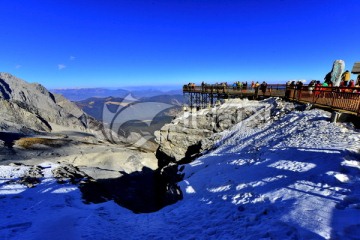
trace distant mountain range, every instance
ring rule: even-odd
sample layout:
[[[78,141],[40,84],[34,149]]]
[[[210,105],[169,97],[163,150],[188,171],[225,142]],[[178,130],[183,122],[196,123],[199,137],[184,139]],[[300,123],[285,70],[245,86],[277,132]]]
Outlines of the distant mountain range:
[[[136,132],[140,134],[144,132],[148,132],[152,134],[161,128],[164,124],[169,123],[180,110],[183,103],[182,89],[164,92],[153,88],[144,87],[130,90],[119,89],[115,90],[100,88],[68,89],[57,89],[51,91],[62,95],[68,99],[72,100],[76,105],[86,113],[99,121],[107,124],[111,124],[112,129],[124,137],[128,139],[130,134]],[[125,121],[126,118],[130,118]]]
[[[112,97],[101,98],[93,97],[85,100],[74,102],[77,106],[85,112],[99,121],[109,125],[114,132],[125,139],[126,142],[132,142],[147,133],[148,140],[153,141],[154,137],[154,132],[160,129],[165,124],[171,121],[181,109],[183,99],[183,95],[157,95],[159,96],[145,97],[138,99],[127,96],[126,98]]]
[[[14,134],[29,134],[61,132],[86,132],[102,140],[108,140],[112,142],[130,144],[142,142],[136,146],[155,151],[157,146],[153,141],[153,132],[158,130],[166,123],[170,122],[181,108],[183,98],[181,94],[175,95],[176,91],[171,91],[166,94],[158,90],[136,90],[132,91],[124,90],[113,90],[98,88],[94,89],[67,89],[50,92],[40,84],[26,82],[8,73],[0,73],[0,132],[6,132],[6,134],[0,134],[0,144],[6,145],[13,141]],[[74,99],[80,99],[88,96],[92,96],[83,101],[74,101]],[[122,95],[122,97],[111,97],[111,95]],[[9,137],[8,131],[13,134]],[[73,99],[70,102],[67,98]]]
[[[146,97],[152,97],[162,95],[177,95],[182,94],[182,90],[180,86],[178,90],[167,90],[169,89],[161,90],[157,87],[137,87],[139,88],[134,88],[130,90],[120,89],[95,88],[61,89],[55,89],[49,90],[53,93],[60,94],[66,98],[72,101],[79,101],[88,99],[93,97],[102,98],[112,97],[123,98],[130,94],[134,97],[139,99]]]

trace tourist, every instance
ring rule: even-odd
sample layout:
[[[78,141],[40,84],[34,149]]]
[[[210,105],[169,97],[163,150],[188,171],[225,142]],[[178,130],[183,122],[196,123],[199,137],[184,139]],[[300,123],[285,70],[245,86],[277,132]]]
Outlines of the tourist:
[[[355,87],[355,83],[353,79],[351,79],[349,83],[349,87],[348,85],[349,88],[354,88]]]
[[[296,84],[295,85],[295,81],[291,81],[290,86],[290,88],[294,89]]]
[[[224,81],[221,85],[223,89],[223,92],[224,94],[227,88],[227,83],[225,82]]]
[[[355,88],[354,92],[359,93],[360,93],[360,75],[358,75],[357,80],[355,86],[356,90]]]
[[[308,90],[310,93],[311,95],[312,93],[312,92],[314,89],[316,82],[316,80],[312,80],[308,85]]]
[[[260,87],[260,88],[263,93],[264,96],[267,88],[267,84],[264,80],[263,82]]]
[[[350,75],[351,76],[349,71],[347,70],[342,74],[341,79],[343,82],[344,80],[344,86],[348,86],[348,83],[350,79]]]
[[[236,90],[237,88],[237,86],[238,82],[234,82],[232,86],[233,86],[233,90]]]
[[[302,90],[303,84],[303,82],[302,81],[298,81],[296,84],[296,89],[298,90]]]
[[[255,84],[253,80],[251,83],[251,88],[254,89],[255,88]]]
[[[324,78],[324,82],[328,83],[331,82],[331,75],[332,71],[328,72]]]
[[[237,90],[241,90],[243,86],[243,83],[239,81],[237,83]]]
[[[319,96],[320,95],[321,85],[320,81],[316,81],[315,88],[315,93],[314,91],[315,96]]]

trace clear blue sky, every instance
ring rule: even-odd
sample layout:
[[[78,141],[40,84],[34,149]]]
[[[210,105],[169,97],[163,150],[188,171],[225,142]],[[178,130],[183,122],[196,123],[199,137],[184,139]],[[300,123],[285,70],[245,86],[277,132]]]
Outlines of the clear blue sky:
[[[49,88],[88,87],[116,87],[140,85],[181,85],[189,82],[254,81],[283,82],[294,79],[323,79],[326,73],[330,71],[334,60],[342,58],[350,71],[355,61],[360,61],[360,0],[240,0],[236,1],[218,0],[130,0],[126,1],[118,0],[1,0],[0,29],[0,72],[9,72],[29,82],[38,82]]]

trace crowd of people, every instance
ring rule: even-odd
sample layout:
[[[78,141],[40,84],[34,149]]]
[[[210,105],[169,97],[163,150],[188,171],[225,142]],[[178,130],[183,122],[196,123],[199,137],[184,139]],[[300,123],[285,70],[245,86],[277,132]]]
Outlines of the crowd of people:
[[[348,69],[341,75],[341,81],[339,87],[349,87],[351,88],[356,87],[360,87],[360,75],[358,75],[356,83],[353,79],[349,79],[351,78],[351,74]],[[326,84],[324,86],[328,85],[326,86],[332,87],[334,84],[331,79],[331,71],[328,73],[327,73],[324,79],[324,83],[322,84]]]
[[[222,82],[220,83],[216,82],[215,84],[210,84],[204,82],[204,80],[201,84],[201,89],[204,90],[211,88],[218,89],[228,89],[232,88],[234,90],[240,90],[255,89],[259,89],[264,92],[265,92],[267,88],[267,84],[264,80],[261,84],[257,81],[257,82],[252,81],[250,85],[251,86],[249,86],[247,81],[243,82],[237,81],[235,82],[231,85],[226,82]],[[196,86],[196,84],[194,83],[189,83],[186,85],[184,85],[184,88],[191,90],[195,90]]]
[[[264,95],[268,89],[268,85],[264,80],[261,84],[257,81],[253,81],[248,85],[247,81],[243,82],[239,81],[234,82],[233,84],[229,84],[226,82],[217,83],[213,84],[208,84],[203,81],[201,84],[201,90],[206,91],[210,89],[214,89],[226,91],[229,89],[238,90],[260,90]],[[360,73],[357,77],[356,83],[353,79],[350,79],[351,75],[347,69],[342,75],[340,84],[337,92],[355,92],[360,93]],[[318,80],[312,80],[307,86],[307,90],[324,90],[324,87],[334,87],[334,84],[331,79],[331,71],[324,77],[324,81],[322,82]],[[300,81],[288,81],[285,86],[293,89],[300,90],[304,88],[304,82],[299,80]],[[195,90],[195,83],[189,83],[183,87],[185,87],[190,90]]]
[[[342,74],[340,84],[338,90],[340,92],[356,92],[360,93],[360,75],[357,76],[357,78],[356,82],[352,79],[350,79],[350,72],[347,70]],[[322,82],[318,80],[312,80],[307,86],[307,90],[311,91],[315,89],[317,90],[321,89],[322,90],[326,89],[323,87],[334,87],[334,83],[331,80],[331,72],[329,72],[325,77],[323,82]],[[304,85],[305,84],[301,81],[289,81],[285,84],[290,88],[300,90]]]

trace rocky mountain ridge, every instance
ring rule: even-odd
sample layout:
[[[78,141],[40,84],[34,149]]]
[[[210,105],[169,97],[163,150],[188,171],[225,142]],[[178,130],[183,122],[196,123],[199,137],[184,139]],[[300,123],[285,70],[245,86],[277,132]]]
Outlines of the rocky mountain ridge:
[[[51,132],[60,128],[67,128],[72,130],[76,130],[88,132],[101,136],[101,124],[81,110],[72,103],[60,95],[53,94],[40,84],[36,83],[28,83],[8,73],[0,73],[0,130],[4,130],[12,132],[17,132],[28,133],[41,131],[46,132]]]
[[[162,201],[166,201],[165,197],[159,197],[164,191],[164,181],[157,171],[158,166],[155,154],[149,150],[145,151],[143,145],[141,149],[131,144],[124,145],[121,136],[116,132],[91,117],[61,95],[53,94],[40,84],[30,84],[8,73],[0,73],[0,166],[7,166],[14,164],[20,167],[25,166],[30,171],[24,175],[20,183],[30,188],[35,187],[41,181],[42,176],[39,172],[49,170],[40,167],[46,162],[57,165],[62,169],[53,173],[56,178],[70,178],[86,178],[90,181],[74,182],[80,185],[84,202],[100,203],[113,200],[120,205],[137,212],[147,212],[154,211],[164,206]],[[118,137],[120,141],[111,141],[110,136]],[[143,205],[143,199],[147,199],[147,203]],[[110,117],[114,117],[113,113],[109,113]]]

